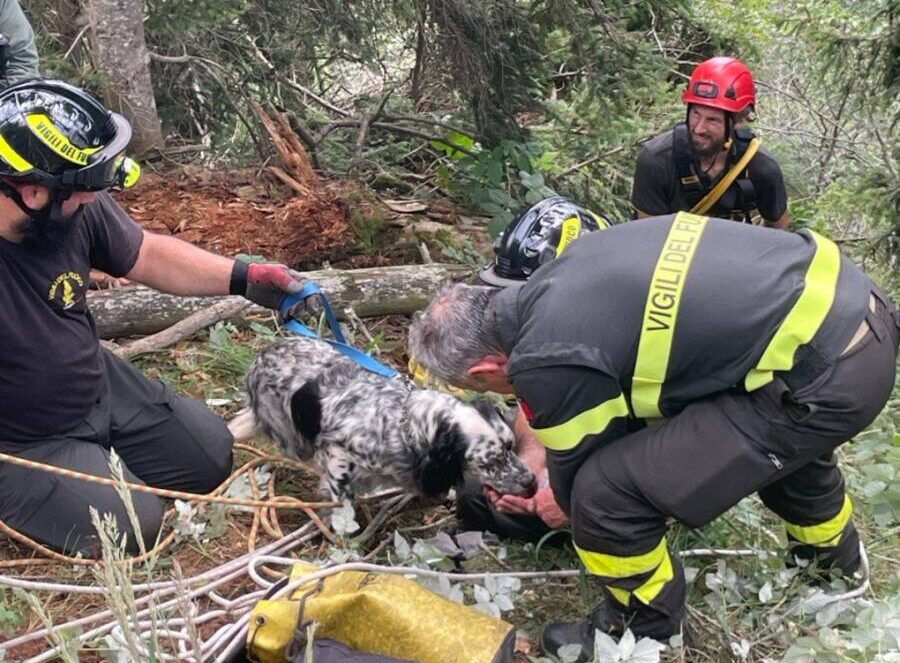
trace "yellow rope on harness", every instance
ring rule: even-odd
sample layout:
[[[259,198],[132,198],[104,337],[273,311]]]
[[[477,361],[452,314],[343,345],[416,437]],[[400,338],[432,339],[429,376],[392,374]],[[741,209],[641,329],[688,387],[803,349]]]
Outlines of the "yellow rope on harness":
[[[691,213],[698,214],[704,214],[709,211],[712,207],[737,178],[740,173],[744,171],[749,163],[760,147],[760,142],[757,138],[753,138],[748,145],[747,149],[742,157],[712,190],[690,210]]]

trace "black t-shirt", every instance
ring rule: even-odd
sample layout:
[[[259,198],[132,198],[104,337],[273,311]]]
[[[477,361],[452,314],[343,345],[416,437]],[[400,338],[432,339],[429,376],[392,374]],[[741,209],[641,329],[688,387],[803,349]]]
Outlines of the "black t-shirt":
[[[684,197],[673,157],[673,131],[669,130],[647,142],[639,154],[635,171],[631,202],[636,210],[649,216],[655,216],[691,210]],[[781,171],[777,163],[764,147],[760,147],[748,165],[749,178],[753,184],[757,199],[756,206],[761,216],[770,224],[777,222],[787,209],[787,196]],[[736,185],[732,185],[706,214],[710,216],[741,219]],[[733,164],[730,157],[729,161],[714,181],[698,170],[704,192],[708,192],[726,174]]]
[[[67,431],[77,425],[98,398],[102,382],[102,373],[97,332],[86,302],[90,268],[96,268],[115,276],[125,275],[135,265],[144,232],[107,193],[100,193],[95,202],[84,206],[71,222],[75,225],[61,247],[49,249],[14,243],[0,237],[0,409],[0,440],[28,441]]]

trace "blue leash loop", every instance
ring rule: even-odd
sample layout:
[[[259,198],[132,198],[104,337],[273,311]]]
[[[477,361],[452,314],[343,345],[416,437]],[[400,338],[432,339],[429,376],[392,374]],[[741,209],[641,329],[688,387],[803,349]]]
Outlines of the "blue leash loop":
[[[335,314],[324,292],[314,282],[308,282],[299,293],[286,296],[280,306],[280,313],[285,320],[283,327],[296,334],[325,341],[366,370],[387,378],[393,378],[399,374],[396,370],[380,362],[368,354],[348,344]],[[291,307],[305,300],[314,295],[318,295],[325,313],[326,319],[333,335],[335,340],[322,338],[307,326],[294,319],[288,318],[287,314]]]

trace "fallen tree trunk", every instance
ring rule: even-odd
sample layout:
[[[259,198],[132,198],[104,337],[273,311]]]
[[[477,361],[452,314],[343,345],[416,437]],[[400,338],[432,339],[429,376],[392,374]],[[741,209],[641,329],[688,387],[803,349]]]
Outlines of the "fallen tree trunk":
[[[113,348],[113,352],[120,357],[127,359],[142,353],[167,347],[188,338],[200,330],[210,326],[221,320],[228,319],[235,316],[250,307],[251,303],[240,297],[223,297],[212,306],[195,312],[166,329]]]
[[[321,270],[303,273],[304,277],[314,281],[326,292],[339,317],[343,317],[343,309],[350,305],[361,318],[394,314],[408,314],[425,307],[443,282],[450,280],[461,280],[471,275],[472,271],[468,266],[449,264],[429,264],[425,265],[395,266],[344,270]],[[195,312],[223,301],[223,297],[183,297],[164,294],[143,286],[132,286],[123,288],[89,292],[88,302],[97,325],[100,337],[104,339],[152,334],[172,326]],[[253,306],[242,313],[265,312],[261,308]]]

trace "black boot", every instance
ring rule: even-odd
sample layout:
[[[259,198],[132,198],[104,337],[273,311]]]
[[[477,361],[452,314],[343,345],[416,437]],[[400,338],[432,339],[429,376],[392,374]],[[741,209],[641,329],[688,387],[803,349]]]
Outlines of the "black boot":
[[[546,626],[541,634],[540,645],[542,652],[556,656],[560,648],[567,645],[577,644],[581,646],[581,653],[575,663],[585,663],[593,658],[594,648],[594,637],[595,627],[593,621],[589,617],[577,622],[566,622],[552,623]]]
[[[787,566],[795,566],[798,559],[814,565],[812,576],[813,584],[827,589],[834,578],[834,569],[839,570],[842,576],[851,587],[862,579],[860,544],[858,533],[852,520],[844,531],[838,545],[831,547],[819,547],[801,543],[789,536],[790,551]]]
[[[610,635],[617,641],[628,627],[637,638],[649,637],[666,644],[671,636],[677,633],[682,633],[684,637],[684,645],[690,648],[693,644],[690,632],[683,628],[683,614],[673,617],[654,608],[638,604],[637,608],[631,611],[617,610],[619,604],[613,603],[614,599],[608,598],[599,603],[587,618],[577,622],[550,623],[542,632],[540,644],[543,652],[556,655],[560,647],[571,644],[579,644],[582,648],[581,656],[576,660],[580,663],[590,661],[593,656],[595,634],[597,630]],[[684,595],[679,598],[683,605]]]
[[[591,660],[593,656],[596,626],[590,617],[577,622],[566,622],[552,623],[546,626],[541,635],[540,642],[541,652],[548,654],[557,655],[560,648],[567,645],[577,644],[581,646],[581,653],[575,663],[584,663]],[[682,648],[690,649],[695,646],[692,630],[684,623],[680,632],[682,636]],[[611,633],[612,637],[618,640],[622,633]],[[668,639],[662,639],[663,644],[668,644]]]
[[[556,656],[560,647],[567,645],[577,644],[581,646],[581,653],[576,663],[581,663],[592,660],[594,651],[595,630],[599,630],[617,637],[623,632],[617,625],[616,615],[610,614],[608,600],[601,600],[587,617],[577,622],[566,622],[552,623],[546,626],[541,635],[540,644],[543,652]]]

